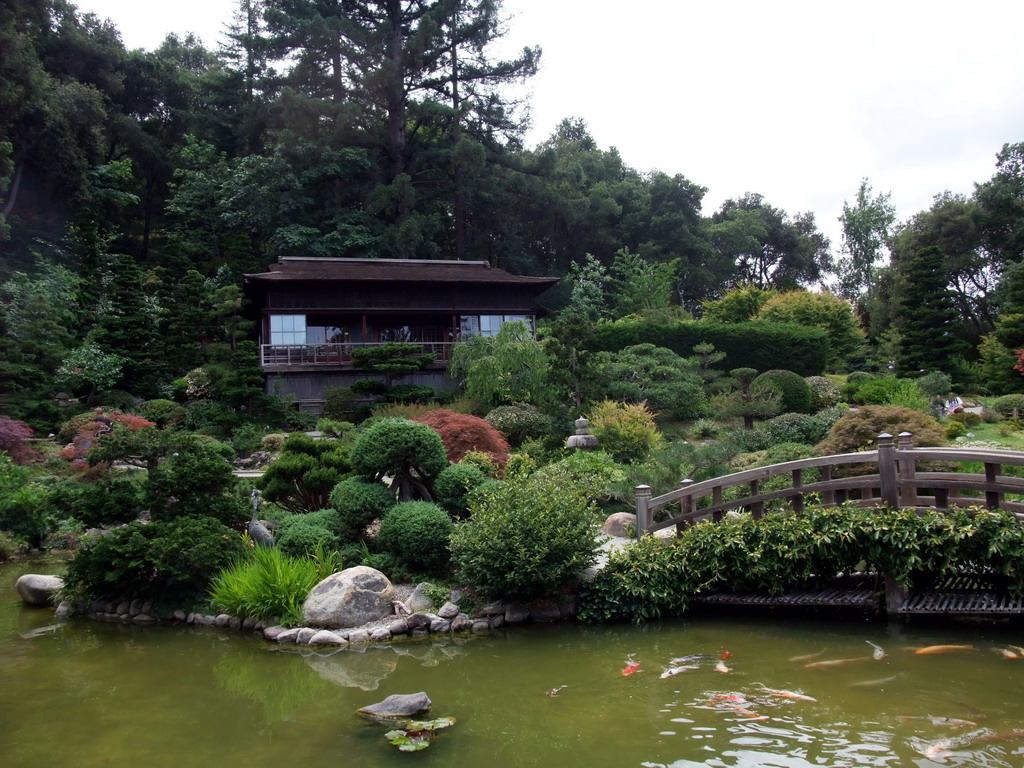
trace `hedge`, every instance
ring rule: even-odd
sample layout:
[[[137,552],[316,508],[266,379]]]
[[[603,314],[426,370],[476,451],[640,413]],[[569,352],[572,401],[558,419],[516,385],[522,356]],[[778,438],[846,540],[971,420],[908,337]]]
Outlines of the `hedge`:
[[[736,323],[719,323],[702,321],[659,324],[630,320],[597,325],[590,347],[594,351],[617,351],[636,344],[650,343],[670,349],[682,356],[691,356],[696,345],[703,343],[713,344],[716,351],[725,353],[726,358],[719,366],[725,370],[741,367],[749,367],[764,371],[783,366],[803,376],[818,375],[826,368],[830,347],[828,336],[823,330],[789,323],[754,322]]]

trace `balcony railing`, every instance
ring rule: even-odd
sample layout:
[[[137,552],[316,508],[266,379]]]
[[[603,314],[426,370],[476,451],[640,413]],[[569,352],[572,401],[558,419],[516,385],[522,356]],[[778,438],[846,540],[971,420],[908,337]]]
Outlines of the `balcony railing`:
[[[261,364],[264,368],[271,367],[302,366],[337,366],[353,364],[352,349],[382,346],[384,343],[324,343],[322,344],[298,344],[294,345],[266,344],[261,345]],[[421,354],[434,354],[438,362],[448,362],[451,349],[456,344],[451,342],[411,342],[421,347]]]

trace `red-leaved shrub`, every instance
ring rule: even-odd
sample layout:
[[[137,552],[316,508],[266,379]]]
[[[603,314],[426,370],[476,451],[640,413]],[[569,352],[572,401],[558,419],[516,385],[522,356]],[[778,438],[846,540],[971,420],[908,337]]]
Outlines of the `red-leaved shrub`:
[[[33,429],[21,421],[12,419],[6,416],[0,416],[0,451],[5,451],[16,464],[27,464],[38,458],[38,454],[26,445],[23,442],[33,434]]]
[[[91,421],[79,428],[71,443],[62,448],[58,455],[79,468],[84,468],[87,454],[97,440],[102,439],[101,430],[106,429],[106,425],[96,421]],[[118,411],[113,411],[104,415],[116,425],[121,425],[132,431],[155,427],[155,423],[134,415],[122,413]]]
[[[503,468],[509,456],[509,445],[498,431],[482,418],[445,409],[437,409],[414,419],[431,427],[441,436],[449,462],[459,462],[468,451],[480,451],[488,454]]]

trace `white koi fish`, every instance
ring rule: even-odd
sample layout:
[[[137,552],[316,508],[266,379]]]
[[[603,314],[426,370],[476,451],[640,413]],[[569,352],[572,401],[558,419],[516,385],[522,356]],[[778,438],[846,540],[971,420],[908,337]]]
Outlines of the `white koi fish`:
[[[698,666],[694,665],[679,665],[666,668],[660,676],[661,679],[666,679],[674,676],[686,671],[698,669]]]
[[[723,660],[718,660],[715,666],[715,670],[721,673],[729,673],[733,670],[725,664]]]
[[[764,692],[778,697],[791,700],[811,702],[816,702],[817,699],[797,692],[786,690],[772,689],[767,687],[762,684],[759,684]]]
[[[873,647],[873,658],[876,660],[881,660],[886,657],[886,653],[883,648],[870,641],[865,640],[866,643]]]

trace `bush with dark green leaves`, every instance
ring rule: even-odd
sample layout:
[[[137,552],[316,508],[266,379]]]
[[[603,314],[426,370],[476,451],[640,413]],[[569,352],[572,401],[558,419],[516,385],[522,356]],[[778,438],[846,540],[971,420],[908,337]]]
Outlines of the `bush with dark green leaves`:
[[[448,464],[445,448],[441,438],[435,430],[425,424],[401,418],[386,418],[376,422],[362,432],[353,448],[351,460],[353,469],[369,480],[379,483],[386,475],[393,478],[392,486],[401,500],[431,499],[430,488],[434,479]]]
[[[94,539],[82,547],[69,564],[64,578],[66,592],[88,599],[118,600],[136,598],[158,601],[166,605],[187,606],[204,598],[212,578],[243,554],[242,538],[235,532],[210,517],[189,517],[146,524],[134,523]]]
[[[992,405],[992,409],[1001,415],[1008,418],[1018,416],[1016,415],[1024,416],[1024,394],[1009,394],[996,398]]]
[[[320,515],[316,512],[294,515],[281,522],[276,537],[277,546],[286,554],[293,557],[302,557],[312,552],[319,546],[329,550],[337,549],[343,542],[336,532],[337,514],[332,510],[328,510],[332,515]]]
[[[459,518],[464,517],[468,512],[468,499],[471,492],[491,479],[483,471],[473,464],[463,463],[457,463],[449,466],[440,473],[434,483],[434,499],[452,515]]]
[[[155,399],[141,403],[132,409],[135,414],[154,423],[161,429],[182,427],[186,418],[186,411],[185,407],[171,400],[165,399]]]
[[[449,543],[454,527],[451,519],[447,512],[436,504],[420,501],[410,501],[395,505],[382,518],[378,535],[375,541],[375,547],[392,556],[401,567],[415,574],[442,576],[448,572],[450,559]]]
[[[147,502],[154,520],[170,520],[181,517],[211,517],[227,525],[238,526],[249,515],[244,502],[235,492],[236,482],[230,465],[217,447],[199,442],[166,457],[154,468],[149,470],[146,486]]]
[[[280,457],[269,465],[256,484],[263,492],[265,498],[293,512],[305,512],[328,507],[330,494],[334,487],[351,469],[348,447],[335,441],[314,439],[302,434],[292,434],[284,441]]]
[[[110,472],[93,482],[75,482],[73,495],[66,501],[72,501],[71,505],[67,507],[68,511],[86,527],[111,527],[137,520],[140,514],[146,507],[146,483],[145,473],[130,471],[125,473]]]
[[[344,541],[353,542],[362,537],[367,526],[384,515],[396,502],[394,494],[389,488],[381,483],[368,481],[357,478],[348,478],[338,483],[330,492],[329,505],[338,513],[338,533]]]
[[[609,400],[621,401],[636,405],[644,403],[654,412],[666,418],[675,420],[696,418],[706,413],[708,404],[698,363],[682,357],[671,350],[651,344],[640,344],[603,355],[605,373],[609,381],[606,387],[606,394]]]
[[[808,413],[811,409],[811,391],[810,387],[805,379],[791,370],[773,369],[761,374],[753,380],[752,386],[768,383],[777,388],[781,395],[781,407],[783,413]]]
[[[835,407],[812,414],[785,413],[764,422],[751,430],[739,430],[732,433],[726,441],[743,451],[759,451],[784,443],[816,444],[825,438],[834,424],[843,416],[849,412],[846,407]]]
[[[556,594],[567,583],[573,581],[593,562],[598,523],[596,505],[576,489],[546,479],[530,477],[515,477],[488,485],[475,492],[470,503],[470,517],[457,526],[451,540],[451,550],[453,563],[461,579],[488,594],[508,599],[524,599]]]
[[[667,348],[684,357],[692,355],[696,346],[703,343],[711,343],[717,351],[727,354],[720,367],[725,370],[740,367],[750,367],[760,370],[769,370],[784,360],[789,368],[802,376],[818,375],[826,368],[830,350],[828,335],[824,330],[790,323],[758,322],[725,323],[702,321],[694,322],[654,323],[631,319],[625,319],[614,322],[598,324],[588,347],[594,350],[616,351],[632,345],[648,343]]]
[[[580,619],[595,621],[631,619],[637,621],[685,613],[693,596],[715,590],[779,594],[814,583],[815,577],[829,578],[837,572],[854,572],[858,567],[892,576],[897,583],[908,586],[965,571],[992,569],[1013,593],[1024,593],[1024,529],[1010,512],[975,509],[919,514],[914,510],[868,510],[848,506],[839,508],[810,508],[799,516],[791,513],[769,513],[759,520],[744,514],[690,526],[675,540],[646,537],[632,547],[616,552],[594,581],[580,592]]]
[[[875,405],[885,405],[912,408],[923,411],[927,411],[929,407],[929,399],[914,380],[888,376],[864,381],[857,388],[853,396],[853,401],[860,404]]]
[[[221,439],[226,439],[244,420],[243,415],[229,406],[210,400],[197,400],[187,405],[184,426],[190,431],[202,433]]]

